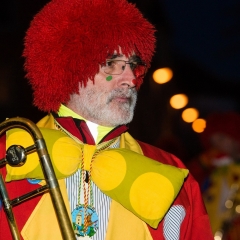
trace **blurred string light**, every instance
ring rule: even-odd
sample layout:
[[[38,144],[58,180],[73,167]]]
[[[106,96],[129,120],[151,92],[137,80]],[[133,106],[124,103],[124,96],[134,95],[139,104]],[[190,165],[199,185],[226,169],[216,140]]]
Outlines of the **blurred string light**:
[[[222,231],[217,231],[214,235],[214,240],[222,240],[223,235]]]
[[[176,109],[180,109],[186,106],[188,102],[188,97],[184,94],[177,94],[173,96],[172,96],[170,100],[170,104],[172,108]]]
[[[198,133],[202,133],[206,127],[206,120],[199,118],[197,119],[192,123],[192,127],[194,131]]]
[[[170,68],[164,67],[166,68],[161,68],[154,71],[153,75],[153,79],[156,83],[161,84],[163,84],[171,80],[173,76],[173,72]]]
[[[194,108],[189,108],[185,109],[182,113],[182,118],[184,121],[189,123],[194,121],[198,118],[199,114],[198,110]]]
[[[192,121],[192,128],[195,132],[200,133],[202,133],[206,127],[206,120],[199,118],[198,119],[199,114],[198,110],[194,108],[187,108],[189,109],[185,109],[182,113],[182,119],[186,122],[191,123]],[[161,68],[154,71],[153,76],[152,76],[154,81],[159,84],[163,84],[166,83],[172,79],[173,75],[173,71],[169,68],[165,67],[166,68]],[[176,94],[170,98],[170,104],[172,108],[176,109],[180,109],[185,107],[188,103],[188,97],[184,94]]]

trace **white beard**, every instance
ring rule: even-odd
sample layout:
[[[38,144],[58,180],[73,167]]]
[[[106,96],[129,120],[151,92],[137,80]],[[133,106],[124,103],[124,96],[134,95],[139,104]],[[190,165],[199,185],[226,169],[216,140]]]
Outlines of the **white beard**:
[[[87,88],[81,88],[79,94],[75,94],[71,95],[70,103],[74,105],[74,111],[75,111],[88,120],[103,126],[113,127],[126,124],[132,121],[136,104],[137,98],[137,92],[135,88],[129,89],[123,89],[121,88],[112,90],[109,94],[103,90],[99,90],[98,88],[90,87],[92,88],[85,87]],[[115,97],[127,97],[129,101],[125,102],[116,101]]]

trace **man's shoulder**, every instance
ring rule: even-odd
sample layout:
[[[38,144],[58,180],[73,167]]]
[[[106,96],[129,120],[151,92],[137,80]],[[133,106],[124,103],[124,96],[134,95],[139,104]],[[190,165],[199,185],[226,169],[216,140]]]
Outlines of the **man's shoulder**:
[[[39,127],[42,127],[47,128],[54,129],[54,118],[52,114],[49,114],[45,116],[37,122],[37,126]]]
[[[163,150],[157,147],[141,141],[137,140],[136,140],[140,146],[144,155],[160,162],[165,164],[169,164],[175,166],[185,168],[185,166],[181,160],[174,155]]]

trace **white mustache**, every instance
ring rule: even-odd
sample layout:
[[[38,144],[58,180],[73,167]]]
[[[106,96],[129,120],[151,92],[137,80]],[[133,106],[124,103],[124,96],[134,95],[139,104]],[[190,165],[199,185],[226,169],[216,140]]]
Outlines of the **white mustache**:
[[[110,94],[108,98],[109,102],[113,100],[114,98],[119,97],[129,98],[132,99],[132,98],[136,98],[137,94],[137,92],[135,88],[130,88],[128,89],[114,89]]]

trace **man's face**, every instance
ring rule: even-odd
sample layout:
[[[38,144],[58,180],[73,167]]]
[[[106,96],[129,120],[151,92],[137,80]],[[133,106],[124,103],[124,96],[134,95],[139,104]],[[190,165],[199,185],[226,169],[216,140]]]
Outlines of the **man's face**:
[[[70,96],[70,100],[66,106],[71,109],[86,119],[93,122],[103,126],[107,126],[112,127],[128,123],[132,120],[136,103],[137,97],[137,92],[135,86],[136,81],[133,73],[131,69],[129,64],[126,64],[124,71],[118,75],[108,74],[104,72],[104,67],[100,67],[99,73],[94,77],[94,84],[92,81],[88,81],[86,87],[80,87],[79,94],[73,94]],[[113,59],[116,60],[123,60],[127,61],[130,60],[123,55]]]

